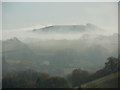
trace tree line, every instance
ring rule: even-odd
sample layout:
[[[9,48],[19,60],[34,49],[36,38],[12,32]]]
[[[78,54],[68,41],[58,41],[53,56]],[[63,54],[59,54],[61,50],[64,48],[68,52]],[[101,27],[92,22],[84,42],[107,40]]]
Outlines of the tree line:
[[[2,88],[72,88],[77,87],[82,88],[80,87],[81,85],[86,83],[97,79],[113,73],[119,72],[120,70],[120,58],[113,57],[109,57],[106,62],[104,67],[101,69],[95,72],[96,73],[91,73],[87,71],[83,70],[79,68],[77,69],[75,69],[68,75],[65,76],[67,77],[52,76],[50,74],[43,72],[45,73],[38,72],[34,70],[27,70],[19,72],[10,72],[5,76],[3,76],[2,81]]]

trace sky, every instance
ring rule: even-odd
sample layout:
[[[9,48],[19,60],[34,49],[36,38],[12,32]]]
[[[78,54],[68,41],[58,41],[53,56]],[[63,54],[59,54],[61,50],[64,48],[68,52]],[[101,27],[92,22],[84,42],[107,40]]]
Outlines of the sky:
[[[55,2],[57,3],[51,2],[45,2],[47,3],[41,2],[3,2],[2,7],[2,12],[3,18],[2,16],[3,21],[2,22],[3,26],[3,30],[7,30],[23,28],[36,27],[48,25],[60,24],[64,25],[69,24],[84,24],[91,23],[110,30],[115,31],[117,28],[117,7],[117,3],[113,2],[102,3],[96,2],[98,3],[92,2],[79,2],[75,3]]]

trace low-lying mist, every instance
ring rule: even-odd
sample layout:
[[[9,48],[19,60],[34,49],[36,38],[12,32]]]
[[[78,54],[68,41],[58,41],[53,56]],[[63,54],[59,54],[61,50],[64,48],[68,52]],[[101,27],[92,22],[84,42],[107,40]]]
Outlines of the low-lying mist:
[[[47,28],[35,30],[20,30],[4,31],[3,34],[2,49],[3,57],[3,65],[4,65],[3,69],[4,73],[8,71],[21,71],[27,69],[33,69],[42,72],[47,72],[53,75],[63,76],[69,73],[76,68],[78,68],[90,71],[90,72],[94,72],[98,70],[103,66],[106,61],[107,58],[111,56],[117,57],[118,55],[118,37],[117,33],[111,34],[104,32],[104,30],[98,28],[92,25],[92,27],[90,27],[95,29],[93,30],[88,28],[89,25],[81,26],[86,30],[84,31],[80,32],[78,28],[77,32],[74,32],[75,26],[72,32],[69,32],[66,28],[71,30],[71,26],[63,26],[66,31],[66,33],[65,34],[63,29],[60,33],[55,30],[58,28],[60,32],[61,30],[62,26],[57,27],[55,26]],[[55,31],[56,32],[50,31],[54,29]],[[80,25],[79,28],[81,28],[81,27]],[[43,30],[45,29],[46,31]]]
[[[95,39],[96,37],[100,37],[101,35],[104,36],[109,36],[115,33],[117,33],[117,31],[113,33],[114,32],[111,32],[108,30],[101,29],[101,28],[95,25],[91,24],[88,24],[84,25],[58,25],[48,26],[42,27],[38,29],[31,29],[33,28],[28,29],[24,29],[12,30],[3,30],[2,34],[3,34],[2,40],[10,39],[11,38],[16,37],[23,41],[29,41],[33,40],[31,41],[42,40],[64,40],[62,39],[71,40],[76,40],[84,38]]]

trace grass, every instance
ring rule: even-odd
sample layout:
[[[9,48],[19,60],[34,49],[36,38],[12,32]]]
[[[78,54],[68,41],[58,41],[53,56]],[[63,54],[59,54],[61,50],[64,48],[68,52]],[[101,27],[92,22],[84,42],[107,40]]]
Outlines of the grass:
[[[120,74],[119,76],[120,73],[114,73],[116,74],[112,74],[101,78],[90,82],[85,84],[81,85],[82,88],[118,88],[118,78],[120,78]]]

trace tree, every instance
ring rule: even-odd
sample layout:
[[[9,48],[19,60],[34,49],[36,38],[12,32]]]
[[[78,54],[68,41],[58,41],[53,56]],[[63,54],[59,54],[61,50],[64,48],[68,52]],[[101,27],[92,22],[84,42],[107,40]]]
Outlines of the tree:
[[[119,68],[120,63],[120,59],[113,57],[109,57],[107,60],[109,61],[105,63],[105,69],[112,73],[117,72]]]
[[[71,84],[64,78],[62,77],[52,77],[48,79],[45,81],[45,84],[46,88],[72,88]]]
[[[45,86],[45,84],[44,84],[47,79],[51,77],[48,73],[40,73],[40,74],[37,78],[36,82],[37,86],[37,88],[44,88]]]
[[[80,84],[82,84],[86,82],[86,78],[90,75],[88,72],[80,69],[77,69],[73,70],[73,71],[71,75],[70,74],[68,78],[72,83],[73,87],[80,86]]]

